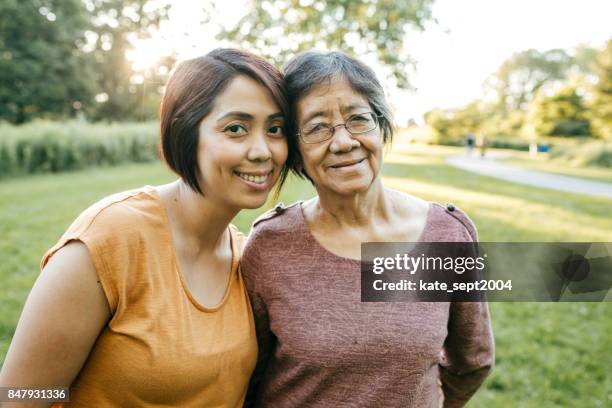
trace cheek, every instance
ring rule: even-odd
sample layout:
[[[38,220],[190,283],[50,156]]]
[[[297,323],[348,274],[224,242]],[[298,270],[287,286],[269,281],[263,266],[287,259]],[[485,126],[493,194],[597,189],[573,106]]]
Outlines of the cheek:
[[[288,146],[286,140],[283,139],[272,143],[270,147],[271,153],[272,151],[273,160],[276,164],[283,165],[287,159],[288,155]]]
[[[312,156],[313,156],[312,152],[302,152],[301,155],[302,166],[308,175],[312,178],[314,176],[315,178],[318,171],[316,163]]]
[[[370,156],[370,162],[374,168],[374,170],[379,170],[382,161],[383,151],[383,147],[380,136],[375,136],[377,137],[365,138],[361,141],[363,147],[369,152]]]
[[[225,168],[231,168],[238,165],[241,161],[244,153],[238,148],[229,144],[223,144],[225,145],[209,148],[202,147],[198,156],[198,162],[199,166],[202,171],[204,176],[208,174],[216,174],[221,173],[227,169]]]

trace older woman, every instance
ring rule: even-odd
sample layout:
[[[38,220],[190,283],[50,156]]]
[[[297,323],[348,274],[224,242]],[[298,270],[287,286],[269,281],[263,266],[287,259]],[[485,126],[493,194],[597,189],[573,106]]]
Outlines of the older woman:
[[[310,180],[317,190],[318,197],[286,207],[280,206],[257,220],[247,244],[241,266],[255,313],[260,355],[249,393],[249,402],[257,406],[282,407],[336,407],[340,406],[387,407],[455,407],[464,405],[485,379],[493,364],[493,343],[487,303],[360,303],[360,246],[362,242],[383,241],[428,242],[477,241],[475,226],[464,213],[451,205],[444,207],[401,192],[386,189],[381,182],[382,148],[392,137],[392,118],[382,88],[372,71],[362,63],[341,53],[306,52],[289,62],[285,72],[295,129],[291,131],[287,142],[297,144],[299,155],[289,159],[294,171]]]

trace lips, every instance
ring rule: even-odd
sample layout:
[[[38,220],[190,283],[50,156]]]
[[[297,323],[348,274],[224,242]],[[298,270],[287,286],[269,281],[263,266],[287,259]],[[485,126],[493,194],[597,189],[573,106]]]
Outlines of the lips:
[[[339,168],[351,166],[359,163],[365,160],[365,158],[360,158],[362,159],[357,159],[348,161],[344,161],[340,163],[334,164],[329,167],[333,168]]]

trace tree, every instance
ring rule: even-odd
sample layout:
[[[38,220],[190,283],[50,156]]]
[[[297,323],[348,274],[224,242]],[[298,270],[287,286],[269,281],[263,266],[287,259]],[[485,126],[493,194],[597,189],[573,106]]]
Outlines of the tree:
[[[88,23],[87,15],[81,0],[3,0],[0,5],[0,118],[15,123],[22,123],[38,116],[52,116],[73,115],[91,100],[93,92],[93,72],[91,68],[91,61],[79,48],[79,43],[84,41],[84,33]]]
[[[598,136],[612,142],[612,40],[608,40],[603,50],[598,54],[595,65],[595,72],[597,76],[597,82],[593,88],[593,99],[590,106],[594,132]]]
[[[316,48],[340,49],[355,55],[363,56],[368,55],[376,59],[386,67],[395,79],[398,87],[405,88],[410,87],[406,71],[415,63],[405,50],[405,38],[410,29],[423,31],[427,22],[433,20],[431,9],[434,0],[406,0],[402,1],[382,0],[372,0],[368,2],[358,2],[346,0],[253,0],[251,10],[238,23],[233,29],[222,31],[219,37],[235,41],[282,65],[290,58],[301,51]]]
[[[428,112],[424,116],[425,122],[435,131],[437,138],[437,142],[445,144],[461,144],[465,135],[469,133],[478,133],[489,113],[489,110],[482,102],[474,101],[458,109],[448,109],[444,110],[438,109],[434,109]]]
[[[554,136],[587,136],[591,134],[590,122],[588,118],[588,112],[582,97],[578,93],[575,86],[569,85],[561,89],[551,96],[538,96],[534,101],[534,115],[529,115],[532,119],[534,129],[537,135]]]
[[[127,58],[126,53],[133,46],[132,41],[149,37],[154,30],[158,29],[161,21],[167,18],[169,2],[151,2],[147,0],[85,0],[91,15],[93,40],[92,53],[96,62],[98,94],[98,105],[90,112],[94,119],[124,120],[129,119],[148,119],[156,115],[160,99],[159,89],[163,86],[168,73],[175,60],[173,56],[168,56],[158,63],[155,69],[149,69],[142,72],[135,72]]]
[[[516,53],[502,64],[494,74],[489,77],[485,83],[485,87],[496,95],[499,110],[505,115],[514,110],[526,110],[529,103],[540,89],[546,85],[565,79],[571,67],[575,65],[575,61],[565,50],[557,49],[542,52],[532,49]]]

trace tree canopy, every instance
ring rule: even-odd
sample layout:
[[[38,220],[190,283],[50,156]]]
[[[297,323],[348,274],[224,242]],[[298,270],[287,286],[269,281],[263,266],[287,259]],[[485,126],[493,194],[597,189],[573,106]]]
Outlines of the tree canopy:
[[[221,31],[220,38],[233,40],[282,65],[290,58],[301,51],[317,48],[339,49],[354,55],[371,55],[389,70],[399,88],[409,88],[409,80],[407,72],[414,62],[410,57],[406,41],[406,37],[410,30],[424,30],[426,22],[433,21],[432,10],[433,0],[406,0],[402,1],[382,0],[373,0],[366,2],[360,2],[345,0],[253,0],[251,9],[236,25],[234,29]]]
[[[159,103],[161,88],[174,61],[171,56],[160,62],[155,70],[135,71],[126,57],[126,51],[131,48],[134,39],[146,38],[167,15],[168,4],[164,2],[152,2],[146,0],[3,0],[0,5],[0,118],[15,123],[22,123],[36,117],[60,117],[73,116],[78,112],[85,112],[88,117],[95,119],[143,119],[155,117]]]
[[[574,59],[564,49],[555,49],[542,52],[533,49],[529,49],[515,54],[501,64],[497,71],[490,76],[485,83],[486,88],[493,91],[497,98],[499,109],[506,113],[513,110],[526,109],[527,105],[544,85],[551,82],[563,80],[574,63]]]
[[[166,76],[175,60],[171,57],[159,62],[156,70],[150,69],[136,74],[125,54],[131,48],[131,39],[147,38],[154,29],[158,28],[161,21],[167,17],[169,4],[163,2],[157,6],[148,0],[99,0],[88,3],[88,8],[91,15],[91,30],[95,39],[92,53],[96,63],[96,80],[99,98],[98,103],[91,113],[94,119],[110,118],[114,120],[137,119],[147,119],[156,114],[156,108],[160,101],[160,93],[157,89],[165,83]],[[159,70],[159,66],[164,66],[165,70]]]
[[[41,115],[61,116],[72,115],[91,100],[94,90],[91,79],[92,71],[91,60],[79,49],[78,44],[84,42],[84,32],[88,25],[88,18],[83,3],[79,0],[3,0],[0,5],[0,117],[15,123],[21,123]]]
[[[612,40],[608,40],[604,48],[597,56],[594,68],[597,75],[597,81],[593,88],[593,98],[591,108],[595,133],[602,138],[612,141]]]

